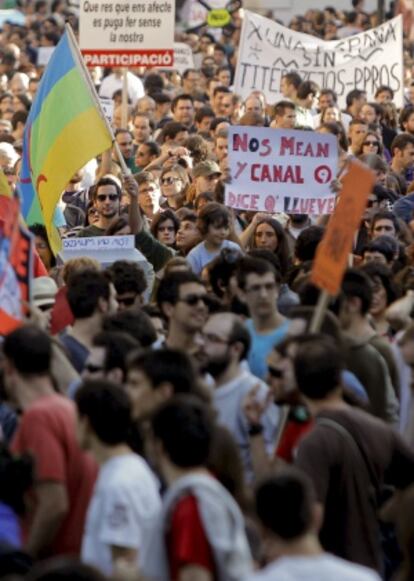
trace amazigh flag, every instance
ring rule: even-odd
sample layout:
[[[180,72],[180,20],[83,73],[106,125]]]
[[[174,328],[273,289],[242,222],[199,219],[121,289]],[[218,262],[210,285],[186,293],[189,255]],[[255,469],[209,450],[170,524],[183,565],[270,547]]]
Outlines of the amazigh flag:
[[[23,145],[22,167],[18,186],[22,199],[22,215],[28,225],[41,221],[45,224],[52,249],[56,253],[60,248],[60,237],[53,225],[53,217],[55,209],[61,195],[72,176],[91,159],[111,147],[112,139],[111,134],[101,112],[78,50],[70,32],[66,31],[54,51],[42,78],[26,124]]]

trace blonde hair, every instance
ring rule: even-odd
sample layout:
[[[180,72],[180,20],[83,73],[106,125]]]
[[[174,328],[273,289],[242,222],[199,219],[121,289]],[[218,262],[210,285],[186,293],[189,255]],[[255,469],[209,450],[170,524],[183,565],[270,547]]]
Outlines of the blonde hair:
[[[101,266],[99,262],[95,259],[89,257],[83,256],[85,257],[74,258],[69,260],[64,264],[62,276],[64,282],[66,286],[70,278],[73,274],[85,270],[96,270],[97,272],[101,271]]]

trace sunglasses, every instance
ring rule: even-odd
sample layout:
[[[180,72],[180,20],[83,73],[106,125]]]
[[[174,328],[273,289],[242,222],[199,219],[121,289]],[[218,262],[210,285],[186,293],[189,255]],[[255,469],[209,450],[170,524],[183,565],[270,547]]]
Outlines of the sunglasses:
[[[281,379],[283,378],[283,374],[282,370],[276,368],[271,366],[268,366],[268,371],[270,376],[276,379]]]
[[[169,177],[161,179],[161,184],[164,185],[171,185],[180,180],[178,179],[180,178]]]
[[[203,302],[205,306],[209,307],[211,303],[210,299],[207,295],[203,295],[191,294],[187,296],[177,300],[179,301],[177,302],[183,302],[189,306],[195,306],[201,301]]]
[[[107,199],[109,199],[111,201],[115,201],[118,199],[118,195],[116,194],[99,194],[98,196],[97,194],[97,199],[99,202],[103,202]]]
[[[379,147],[379,142],[377,141],[364,141],[363,145],[369,145]]]
[[[117,299],[118,304],[121,304],[125,306],[125,307],[129,307],[134,305],[136,298],[136,296],[132,297],[118,298]]]
[[[87,363],[84,369],[90,373],[96,373],[102,371],[104,368],[101,366],[97,366],[90,363]]]

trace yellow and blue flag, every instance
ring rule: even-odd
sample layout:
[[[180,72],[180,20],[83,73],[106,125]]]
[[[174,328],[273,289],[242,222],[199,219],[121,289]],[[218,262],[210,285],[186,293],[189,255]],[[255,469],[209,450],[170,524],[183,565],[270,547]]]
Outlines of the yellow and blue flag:
[[[112,136],[101,114],[92,89],[86,78],[87,72],[83,70],[78,51],[67,30],[54,51],[42,78],[26,124],[23,143],[22,165],[18,187],[22,200],[22,211],[23,217],[28,225],[38,222],[45,224],[52,249],[56,253],[60,248],[60,237],[53,225],[53,217],[55,209],[61,195],[72,176],[91,159],[112,146]]]

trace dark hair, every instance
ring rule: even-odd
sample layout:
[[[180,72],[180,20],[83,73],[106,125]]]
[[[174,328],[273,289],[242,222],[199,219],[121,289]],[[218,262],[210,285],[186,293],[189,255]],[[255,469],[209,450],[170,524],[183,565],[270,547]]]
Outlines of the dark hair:
[[[192,361],[187,354],[180,350],[164,348],[159,350],[142,350],[132,355],[128,360],[127,365],[128,371],[136,369],[140,370],[147,376],[151,383],[153,389],[156,389],[166,382],[171,384],[175,394],[181,393],[186,394],[195,393],[197,382],[197,375]]]
[[[189,136],[184,145],[188,149],[193,160],[193,164],[195,165],[209,158],[209,147],[207,142],[200,135],[194,134]]]
[[[79,562],[78,560],[72,558],[60,556],[41,562],[34,566],[32,570],[24,577],[25,581],[105,581],[107,578],[99,571],[93,567]]]
[[[391,152],[393,156],[395,151],[393,150],[398,149],[402,151],[409,145],[414,145],[414,136],[410,134],[406,133],[401,133],[394,138],[391,144]]]
[[[174,112],[179,101],[183,100],[187,100],[191,101],[192,105],[194,102],[193,98],[190,94],[186,94],[184,93],[179,95],[178,95],[172,100],[171,107],[172,112]]]
[[[365,95],[366,91],[358,89],[355,89],[346,94],[346,106],[347,108],[353,105],[354,101],[359,99]]]
[[[149,150],[149,152],[151,156],[157,156],[157,158],[160,154],[161,150],[158,144],[154,141],[149,140],[151,141],[146,141],[141,144],[141,145],[145,145]],[[156,181],[155,178],[154,181]],[[138,176],[140,175],[139,173]]]
[[[110,295],[110,287],[108,279],[103,273],[88,269],[76,272],[71,275],[68,281],[67,290],[67,297],[69,305],[75,319],[84,319],[92,316],[95,312],[101,298],[109,302]]]
[[[413,105],[409,105],[403,108],[400,113],[399,120],[400,127],[402,131],[406,131],[404,125],[408,120],[410,116],[414,114],[414,107]]]
[[[334,89],[325,88],[320,90],[320,96],[329,95],[333,96],[334,104],[337,104],[337,101],[338,97],[336,91],[332,90]],[[326,11],[326,8],[325,9]]]
[[[201,210],[198,216],[197,226],[201,234],[204,236],[208,233],[208,230],[211,225],[219,227],[220,226],[230,226],[230,213],[228,209],[220,203],[214,202],[208,202]]]
[[[249,332],[246,327],[237,315],[233,315],[234,318],[233,323],[228,339],[228,344],[241,343],[243,347],[243,350],[239,358],[239,361],[242,361],[247,358],[251,345],[251,336]]]
[[[320,226],[312,225],[300,232],[295,244],[295,256],[299,261],[304,262],[314,259],[317,248],[323,237],[324,233],[324,228]]]
[[[154,415],[152,419],[152,428],[155,438],[161,441],[165,452],[171,462],[181,468],[193,468],[207,465],[213,433],[213,423],[209,411],[206,406],[196,399],[186,396],[176,396],[163,405]]]
[[[308,95],[312,94],[316,96],[317,95],[319,91],[319,87],[318,86],[315,82],[311,81],[303,81],[299,86],[297,90],[297,98],[300,100],[305,99]]]
[[[34,480],[34,463],[31,454],[25,454],[21,456],[13,456],[4,444],[0,444],[0,501],[13,509],[19,516],[25,512],[25,503],[24,499],[25,493],[32,487]]]
[[[323,399],[341,384],[341,374],[344,367],[343,357],[340,350],[330,337],[323,335],[310,335],[304,337],[304,341],[298,341],[296,354],[293,361],[296,381],[298,388],[303,395],[312,400],[318,400]]]
[[[144,81],[144,86],[146,94],[155,100],[155,96],[164,89],[164,80],[160,74],[156,73],[150,73],[145,76]]]
[[[3,352],[6,358],[11,361],[16,370],[23,376],[40,375],[48,374],[50,370],[51,359],[52,355],[52,343],[49,335],[35,325],[25,325],[6,335],[3,345]]]
[[[173,141],[179,133],[184,131],[188,131],[187,127],[181,123],[174,121],[168,121],[164,126],[157,140],[162,144],[164,143],[167,137]]]
[[[84,417],[88,418],[90,424],[97,437],[105,444],[114,446],[128,441],[128,436],[131,420],[131,403],[125,390],[120,386],[112,382],[105,380],[90,380],[84,382],[77,391],[75,397],[75,401],[80,417]]]
[[[140,310],[125,310],[105,317],[103,323],[103,331],[112,331],[123,332],[127,334],[137,341],[142,347],[148,347],[156,341],[157,337],[155,329],[150,317],[144,312]]]
[[[248,274],[255,274],[259,276],[263,276],[269,273],[273,274],[276,283],[279,284],[281,281],[280,273],[278,273],[272,264],[266,260],[260,258],[242,257],[239,262],[237,272],[237,282],[240,289],[245,290]]]
[[[324,129],[328,132],[336,136],[338,141],[339,145],[343,151],[347,151],[349,146],[349,142],[344,128],[341,123],[333,122],[325,122],[320,124],[319,129]]]
[[[27,122],[28,113],[24,111],[16,111],[13,115],[11,121],[13,130],[16,130],[18,123],[22,123],[23,125]]]
[[[47,233],[46,228],[43,224],[35,223],[36,224],[32,224],[29,228],[30,232],[36,237],[36,236],[42,239],[47,245],[51,255],[51,263],[50,261],[51,267],[57,266],[56,265],[56,259],[50,246]]]
[[[103,177],[99,179],[95,186],[93,193],[93,199],[95,200],[97,199],[98,191],[101,186],[108,186],[110,185],[115,187],[118,197],[120,198],[122,194],[121,188],[120,187],[116,180],[108,176],[107,177]]]
[[[210,262],[207,267],[211,287],[215,295],[220,298],[223,298],[224,294],[222,287],[227,288],[231,278],[236,272],[241,255],[240,253],[228,248],[225,248],[220,251],[219,255]]]
[[[388,263],[392,262],[398,252],[398,244],[396,240],[386,235],[377,237],[366,244],[362,251],[362,256],[364,256],[365,252],[377,252],[382,254],[385,258]]]
[[[296,469],[290,467],[285,469],[279,474],[269,476],[258,485],[255,492],[255,507],[257,515],[263,526],[284,541],[292,541],[304,535],[312,527],[312,510],[315,500],[315,494],[311,482],[304,473]]]
[[[214,118],[215,116],[214,112],[213,111],[210,107],[206,106],[202,107],[196,112],[195,117],[195,121],[196,123],[200,123],[205,117]]]
[[[383,92],[388,92],[390,95],[392,100],[394,97],[394,92],[389,85],[382,85],[378,87],[375,93],[374,98],[377,98],[378,95]]]
[[[287,82],[295,87],[295,89],[298,89],[302,82],[302,79],[300,75],[296,72],[289,72],[283,75],[282,74],[282,79],[286,79]]]
[[[132,351],[140,347],[140,345],[137,340],[127,333],[118,331],[103,331],[94,336],[92,343],[94,347],[100,347],[105,349],[104,366],[104,370],[107,374],[110,371],[119,368],[122,372],[124,377],[126,376],[127,366],[127,357]]]
[[[283,100],[276,103],[273,108],[273,116],[275,117],[284,115],[287,109],[291,110],[295,110],[296,108],[294,103],[290,101],[284,100]]]
[[[176,234],[178,230],[180,225],[180,221],[176,215],[171,209],[168,208],[162,212],[160,212],[155,215],[151,224],[151,232],[154,237],[158,239],[158,232],[159,226],[168,220],[172,220],[174,228],[174,233]]]
[[[381,283],[385,290],[387,298],[387,306],[396,300],[397,296],[396,288],[394,286],[392,280],[392,273],[390,269],[386,265],[376,262],[369,262],[361,267],[361,269],[371,280],[374,287],[375,285],[375,278],[379,279]]]
[[[386,210],[378,210],[374,215],[371,220],[370,229],[371,233],[373,232],[374,228],[376,222],[380,220],[388,220],[392,222],[394,226],[396,233],[399,233],[401,229],[397,218],[394,213]]]
[[[359,298],[361,302],[361,314],[365,315],[370,308],[372,301],[372,285],[368,276],[360,270],[354,269],[348,269],[345,273],[342,283],[341,289],[345,298]]]
[[[111,279],[115,287],[117,294],[121,295],[127,292],[133,292],[140,295],[147,289],[147,281],[144,272],[136,263],[124,260],[118,260],[111,264],[107,269]]]
[[[165,303],[176,304],[179,297],[179,290],[182,285],[192,283],[196,283],[200,285],[203,285],[202,281],[192,272],[187,272],[181,271],[179,272],[172,272],[163,277],[160,282],[157,292],[156,300],[159,307],[162,311],[162,304]]]
[[[287,237],[284,229],[280,222],[272,218],[264,218],[258,222],[254,231],[253,236],[253,243],[252,247],[257,249],[255,238],[257,228],[262,224],[267,224],[274,230],[277,240],[277,247],[274,253],[278,258],[280,263],[279,267],[283,276],[286,274],[290,265],[290,251]]]

